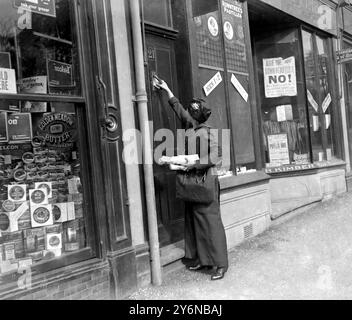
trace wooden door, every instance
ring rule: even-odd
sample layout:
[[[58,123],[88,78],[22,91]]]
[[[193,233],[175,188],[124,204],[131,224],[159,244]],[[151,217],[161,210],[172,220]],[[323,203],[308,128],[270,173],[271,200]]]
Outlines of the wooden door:
[[[149,106],[149,113],[153,126],[154,133],[161,129],[170,129],[174,134],[174,151],[176,147],[176,130],[181,128],[181,123],[169,105],[167,97],[159,92],[154,90],[152,84],[152,78],[154,73],[167,82],[170,88],[176,96],[178,95],[176,73],[175,54],[173,40],[159,37],[148,33],[146,36],[147,60],[147,82]],[[177,242],[184,238],[184,203],[175,197],[176,192],[175,185],[175,173],[170,171],[167,167],[162,167],[154,163],[154,177],[159,228],[159,239],[161,247]],[[154,142],[155,149],[161,142]]]

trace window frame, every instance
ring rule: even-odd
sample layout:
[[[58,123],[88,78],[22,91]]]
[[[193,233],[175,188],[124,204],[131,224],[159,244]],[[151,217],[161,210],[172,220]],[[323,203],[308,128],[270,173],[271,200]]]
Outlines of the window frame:
[[[83,19],[87,19],[87,6],[80,5],[79,0],[72,0],[71,5],[72,16],[75,20],[72,31],[76,34],[79,74],[81,81],[80,95],[69,96],[65,95],[39,94],[25,94],[21,93],[13,94],[0,94],[0,100],[18,101],[51,102],[71,103],[75,105],[80,150],[81,177],[82,177],[84,219],[86,242],[87,247],[71,253],[46,261],[42,261],[31,266],[32,276],[39,276],[45,273],[52,271],[78,263],[97,258],[103,254],[98,251],[96,226],[94,222],[94,213],[93,200],[88,200],[94,196],[91,174],[92,170],[90,162],[90,154],[93,151],[89,147],[87,131],[88,127],[87,121],[88,121],[87,107],[88,101],[86,83],[84,75],[93,77],[93,70],[85,64],[87,59],[84,59],[83,52],[92,52],[91,47],[86,47],[82,38],[88,38],[88,31],[82,27]],[[0,277],[6,281],[0,285],[0,289],[9,285],[15,280],[14,276],[21,276],[15,270],[10,272],[1,274]],[[83,161],[83,159],[89,159],[88,161]],[[84,10],[86,14],[81,14]]]
[[[263,159],[260,140],[260,131],[258,127],[259,120],[258,113],[258,108],[256,98],[256,90],[253,60],[249,23],[248,10],[248,5],[247,1],[238,1],[241,2],[243,11],[242,20],[243,29],[245,37],[245,48],[247,61],[248,79],[248,92],[249,96],[247,104],[249,109],[252,136],[252,142],[254,157],[254,162],[245,164],[248,165],[253,164],[256,171],[261,171],[263,168]],[[223,27],[225,21],[224,16],[223,8],[221,0],[217,0],[217,4],[219,19],[219,25],[222,24],[219,28],[219,34],[222,52],[223,68],[212,68],[216,71],[220,71],[224,73],[224,88],[226,107],[226,119],[222,119],[225,126],[232,132],[235,125],[232,120],[233,117],[230,109],[230,95],[229,90],[232,85],[228,78],[231,71],[228,67],[228,65],[225,48],[225,37]],[[200,66],[199,61],[197,47],[193,44],[191,44],[192,66],[193,82],[198,82],[194,84],[195,92],[198,93],[202,91],[202,89],[199,83],[198,72]],[[230,156],[230,169],[236,177],[240,175],[237,171],[236,154],[236,144],[231,133]],[[188,11],[189,16],[189,37],[194,37],[196,33],[194,23],[192,23],[192,5],[190,0]]]
[[[333,127],[332,138],[335,151],[334,157],[338,159],[344,159],[343,144],[343,137],[341,127],[339,124],[341,121],[341,111],[339,107],[340,103],[338,99],[338,90],[337,85],[339,82],[337,74],[337,63],[332,36],[318,29],[309,26],[305,24],[300,24],[300,32],[302,56],[303,57],[303,40],[302,39],[303,31],[310,33],[313,39],[313,44],[315,67],[315,73],[316,81],[319,81],[318,68],[318,60],[317,37],[319,37],[326,41],[327,47],[328,62],[327,66],[328,70],[326,75],[331,93],[332,102],[330,106],[333,111],[333,115],[332,123]],[[311,158],[312,164],[320,162],[314,160],[312,139],[310,137]],[[306,65],[303,58],[304,73],[305,79],[305,85],[307,88],[306,77]],[[323,102],[324,96],[323,98],[319,92],[319,100]],[[324,134],[327,140],[327,132],[324,127]],[[307,97],[307,108],[309,108],[309,102]],[[308,115],[308,123],[310,124],[309,112]],[[324,150],[324,143],[322,138],[322,146]],[[309,130],[310,135],[311,137],[311,130]]]

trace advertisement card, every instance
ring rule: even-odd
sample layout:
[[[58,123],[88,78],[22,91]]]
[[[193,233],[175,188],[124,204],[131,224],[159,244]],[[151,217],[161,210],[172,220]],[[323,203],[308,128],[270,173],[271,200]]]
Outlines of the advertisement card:
[[[56,18],[56,1],[54,0],[15,0],[13,5],[17,8],[21,8],[20,7],[24,8],[24,9],[32,12],[35,13],[52,17]]]
[[[15,202],[15,203],[24,202],[26,201],[26,195],[27,185],[9,185],[8,188],[8,200]]]
[[[53,215],[52,210],[52,205],[40,205],[38,206],[32,206],[31,209],[31,219],[32,227],[34,228],[53,225],[54,223]]]
[[[14,69],[2,68],[0,68],[0,93],[3,94],[17,94],[16,74]]]
[[[67,204],[65,203],[57,203],[53,204],[53,211],[54,219],[55,223],[62,223],[68,221],[67,210]]]
[[[48,196],[47,189],[45,188],[41,189],[37,189],[29,190],[29,194],[30,204],[31,208],[33,206],[44,205],[48,204]]]
[[[47,94],[47,76],[39,76],[35,77],[24,78],[18,81],[19,89],[21,93],[36,94]],[[23,103],[22,104],[22,112],[30,112],[34,113],[39,112],[47,112],[47,102],[32,102],[28,101]]]
[[[8,127],[9,143],[18,143],[31,142],[32,138],[32,121],[31,114],[29,113],[14,113],[8,115]]]
[[[46,189],[47,191],[48,197],[49,199],[52,198],[53,194],[52,196],[52,182],[38,182],[36,183],[35,184],[35,189]]]
[[[62,234],[60,233],[51,233],[46,235],[46,250],[51,251],[59,249],[61,249],[63,245],[62,244]]]

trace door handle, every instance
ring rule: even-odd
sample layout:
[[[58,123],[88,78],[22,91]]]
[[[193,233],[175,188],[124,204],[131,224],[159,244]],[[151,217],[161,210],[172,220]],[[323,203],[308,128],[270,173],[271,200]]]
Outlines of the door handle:
[[[102,119],[100,119],[100,124],[103,129],[103,139],[111,141],[115,141],[119,138],[118,133],[118,122],[116,112],[117,114],[118,109],[117,107],[108,103],[107,88],[104,82],[101,77],[97,76],[96,79],[96,85],[98,90],[99,96],[102,101],[103,107],[103,111],[104,115]]]

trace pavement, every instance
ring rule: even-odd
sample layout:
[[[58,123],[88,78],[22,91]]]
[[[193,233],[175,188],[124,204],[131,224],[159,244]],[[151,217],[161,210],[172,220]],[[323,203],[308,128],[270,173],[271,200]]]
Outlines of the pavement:
[[[352,298],[352,193],[347,193],[333,199],[320,203],[314,207],[272,227],[262,234],[241,244],[229,253],[229,259],[230,267],[223,280],[215,281],[210,281],[210,275],[204,272],[191,272],[183,267],[164,276],[163,284],[157,287],[151,286],[141,289],[128,298],[132,300],[323,300],[327,299],[336,300],[348,300]]]

